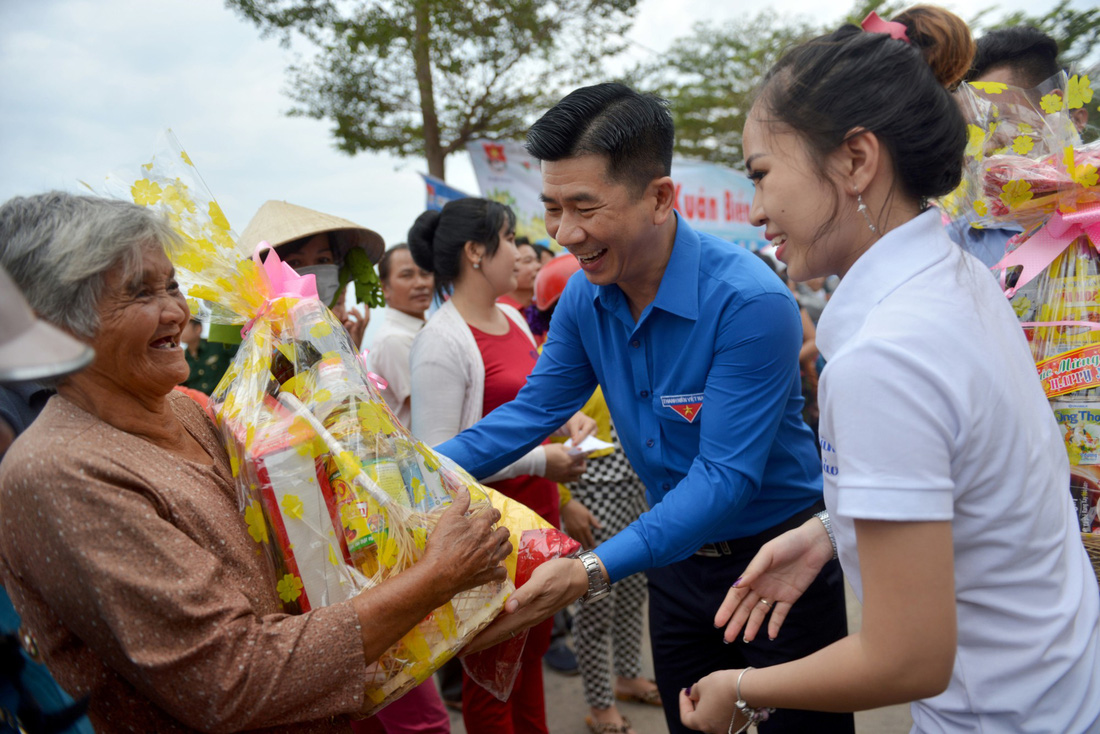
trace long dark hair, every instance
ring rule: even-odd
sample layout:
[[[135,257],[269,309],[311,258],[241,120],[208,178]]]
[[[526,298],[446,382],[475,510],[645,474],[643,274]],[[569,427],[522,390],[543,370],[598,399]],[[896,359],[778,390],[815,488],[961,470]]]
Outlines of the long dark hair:
[[[506,222],[514,228],[516,219],[513,212],[508,206],[487,199],[471,197],[450,201],[439,211],[429,210],[419,215],[407,234],[409,249],[415,264],[435,275],[435,291],[441,296],[447,292],[459,274],[465,244],[472,241],[484,245],[486,258],[491,258],[499,248],[499,232]]]
[[[755,105],[761,120],[783,124],[802,138],[822,178],[826,178],[825,157],[842,145],[854,129],[861,128],[874,134],[890,154],[901,192],[919,201],[949,193],[961,182],[967,126],[950,91],[968,71],[975,47],[964,21],[948,11],[933,6],[914,6],[893,19],[906,25],[909,42],[849,25],[800,45],[786,54],[768,73]]]

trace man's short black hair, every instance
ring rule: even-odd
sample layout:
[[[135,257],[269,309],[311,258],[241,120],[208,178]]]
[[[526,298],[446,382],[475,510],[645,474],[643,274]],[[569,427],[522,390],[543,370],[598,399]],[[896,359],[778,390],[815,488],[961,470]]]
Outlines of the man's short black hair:
[[[541,161],[555,161],[587,154],[604,155],[608,160],[608,174],[612,180],[624,183],[639,193],[655,178],[670,175],[674,136],[674,125],[665,101],[654,95],[643,95],[619,83],[605,83],[578,89],[566,96],[540,118],[530,129],[526,137],[526,148],[530,154]]]
[[[1027,89],[1034,88],[1061,71],[1057,58],[1059,49],[1056,40],[1033,27],[1018,26],[989,32],[976,42],[976,52],[971,68],[966,77],[967,82],[977,80],[993,69],[1004,67],[1010,68],[1018,82],[1017,86]]]

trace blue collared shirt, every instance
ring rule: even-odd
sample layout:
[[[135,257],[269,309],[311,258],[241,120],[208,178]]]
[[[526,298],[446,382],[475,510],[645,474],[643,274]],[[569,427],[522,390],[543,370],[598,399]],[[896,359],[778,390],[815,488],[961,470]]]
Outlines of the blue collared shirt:
[[[597,384],[601,385],[624,450],[645,485],[651,510],[597,549],[613,582],[639,571],[668,564],[687,557],[705,543],[756,535],[819,501],[822,493],[821,469],[809,428],[803,422],[798,358],[802,337],[799,309],[787,287],[753,253],[712,236],[695,232],[678,216],[675,243],[655,299],[634,322],[626,297],[617,285],[594,286],[579,272],[571,278],[555,311],[541,358],[516,398],[436,449],[481,478],[528,452],[582,406]]]

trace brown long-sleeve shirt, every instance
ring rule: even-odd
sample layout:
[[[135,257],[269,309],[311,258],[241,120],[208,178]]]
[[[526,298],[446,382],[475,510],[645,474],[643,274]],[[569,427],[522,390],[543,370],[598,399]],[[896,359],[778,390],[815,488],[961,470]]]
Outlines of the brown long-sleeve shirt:
[[[272,570],[249,535],[238,508],[228,460],[213,425],[191,399],[174,393],[169,400],[178,418],[214,459],[209,466],[183,460],[138,437],[116,429],[56,395],[29,430],[18,439],[0,466],[0,576],[56,679],[75,697],[91,694],[89,715],[97,731],[169,732],[262,729],[284,732],[347,731],[345,714],[362,708],[367,671],[357,616],[347,601],[296,617],[281,613]]]

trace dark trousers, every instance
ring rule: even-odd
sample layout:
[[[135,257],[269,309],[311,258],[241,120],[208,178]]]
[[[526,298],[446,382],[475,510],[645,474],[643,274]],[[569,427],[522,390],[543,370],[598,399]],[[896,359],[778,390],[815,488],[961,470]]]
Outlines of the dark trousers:
[[[847,624],[842,573],[838,561],[829,562],[815,581],[793,606],[775,641],[768,641],[765,625],[752,643],[746,644],[740,640],[727,645],[722,640],[723,630],[714,627],[714,617],[732,582],[739,578],[762,544],[773,537],[802,523],[814,510],[753,537],[727,542],[732,554],[713,557],[695,555],[666,567],[647,570],[649,589],[649,627],[656,676],[670,733],[677,734],[691,732],[679,722],[679,693],[706,675],[721,669],[762,668],[801,658],[847,635]],[[854,733],[853,715],[782,709],[759,727],[760,734]]]

